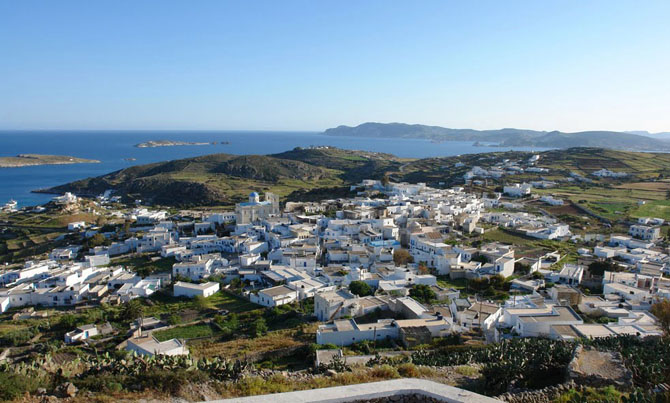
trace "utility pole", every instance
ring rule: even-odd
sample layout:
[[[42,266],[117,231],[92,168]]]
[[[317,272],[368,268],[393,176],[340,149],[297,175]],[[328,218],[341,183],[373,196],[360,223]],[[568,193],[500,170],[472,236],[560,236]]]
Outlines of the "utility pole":
[[[373,329],[373,352],[376,352],[376,325]]]
[[[482,333],[483,333],[482,327],[481,318],[482,302],[480,300],[479,303],[479,312],[478,316],[479,322],[479,328]]]

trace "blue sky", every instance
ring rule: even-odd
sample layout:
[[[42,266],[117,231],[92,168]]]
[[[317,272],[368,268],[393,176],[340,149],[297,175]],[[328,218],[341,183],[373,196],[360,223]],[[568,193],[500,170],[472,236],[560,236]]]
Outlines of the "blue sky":
[[[229,129],[320,130],[342,124],[353,125],[368,121],[419,123],[478,129],[512,127],[548,130],[580,131],[592,129],[670,131],[670,2],[666,1],[389,1],[136,1],[63,1],[0,0],[0,129]]]

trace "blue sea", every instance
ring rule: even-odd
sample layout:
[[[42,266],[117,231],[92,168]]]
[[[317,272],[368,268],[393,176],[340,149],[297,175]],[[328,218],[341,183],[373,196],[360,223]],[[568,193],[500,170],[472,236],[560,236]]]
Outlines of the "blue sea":
[[[326,145],[342,148],[390,153],[400,157],[417,158],[446,156],[504,150],[497,147],[474,147],[472,142],[445,142],[437,143],[421,139],[383,139],[377,138],[328,136],[314,132],[208,131],[0,131],[0,156],[12,156],[31,153],[37,154],[65,155],[102,161],[101,163],[89,164],[56,165],[14,168],[0,168],[0,206],[11,199],[17,200],[20,207],[42,204],[50,200],[52,195],[34,193],[30,191],[50,187],[89,177],[101,175],[135,165],[217,153],[244,154],[270,154],[283,152],[299,146]],[[133,145],[150,140],[170,140],[196,142],[228,142],[229,144],[148,148],[138,148]],[[514,150],[541,151],[537,149],[520,147]],[[132,162],[125,159],[135,158]]]

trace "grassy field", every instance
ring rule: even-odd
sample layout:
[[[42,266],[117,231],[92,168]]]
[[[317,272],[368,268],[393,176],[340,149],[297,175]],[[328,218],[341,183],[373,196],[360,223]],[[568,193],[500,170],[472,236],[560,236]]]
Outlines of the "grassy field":
[[[196,324],[198,325],[181,326],[165,330],[156,331],[152,333],[157,340],[162,341],[169,340],[174,338],[187,340],[196,338],[209,337],[214,336],[216,332],[215,328],[208,324]]]
[[[670,205],[670,201],[666,200],[666,192],[660,192],[653,190],[637,190],[628,188],[616,187],[609,188],[592,186],[593,187],[582,188],[575,186],[565,186],[551,189],[537,189],[533,191],[539,194],[550,194],[556,197],[569,200],[576,204],[583,206],[598,214],[610,219],[616,220],[628,217],[634,217],[649,216],[665,218],[670,218],[670,210],[666,207]],[[638,204],[641,200],[646,204]]]
[[[197,357],[204,357],[221,356],[233,358],[244,358],[245,355],[271,351],[284,348],[301,346],[314,342],[317,324],[312,324],[307,326],[304,330],[296,329],[288,329],[268,332],[266,335],[255,338],[243,338],[221,342],[212,342],[208,341],[200,342],[196,342],[191,345],[191,352]]]
[[[632,217],[655,217],[662,218],[666,220],[670,220],[670,200],[656,200],[647,202],[643,205],[639,205],[634,208],[629,212]]]
[[[201,311],[194,300],[186,298],[176,298],[169,295],[165,292],[152,294],[150,301],[145,308],[145,315],[159,316],[162,314],[168,314],[177,313],[181,311],[190,310]],[[223,292],[219,292],[205,299],[207,305],[206,309],[213,310],[220,310],[224,309],[236,313],[245,312],[258,309],[259,306],[248,301]],[[207,317],[208,312],[201,312],[202,317]]]

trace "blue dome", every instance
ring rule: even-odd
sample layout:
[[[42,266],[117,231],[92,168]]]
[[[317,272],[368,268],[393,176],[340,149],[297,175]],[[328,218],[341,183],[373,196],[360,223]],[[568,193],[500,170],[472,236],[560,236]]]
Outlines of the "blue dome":
[[[258,193],[254,191],[255,192],[250,193],[250,195],[248,196],[253,197],[258,197],[259,195]]]

